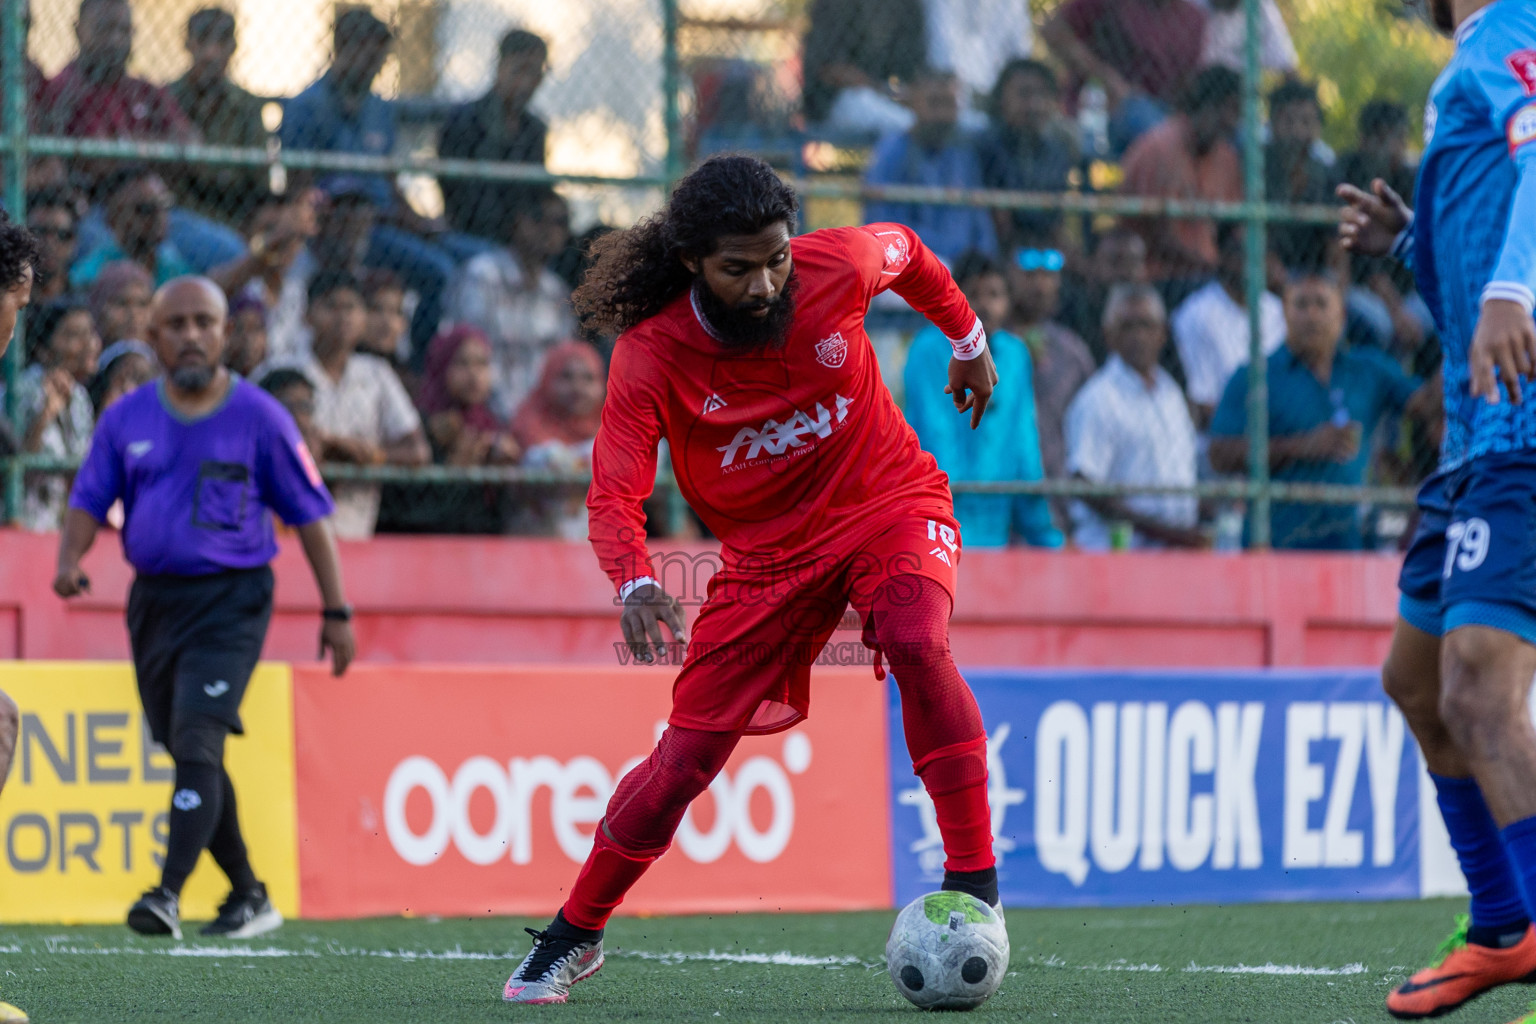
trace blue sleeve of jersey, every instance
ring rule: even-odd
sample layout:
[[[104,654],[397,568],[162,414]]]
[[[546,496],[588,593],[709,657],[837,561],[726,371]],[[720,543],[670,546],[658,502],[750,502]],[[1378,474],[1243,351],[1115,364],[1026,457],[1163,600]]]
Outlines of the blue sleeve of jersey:
[[[1516,298],[1516,294],[1499,294],[1501,284],[1522,286],[1529,293],[1536,293],[1536,147],[1527,143],[1516,156],[1520,173],[1510,212],[1504,243],[1490,280],[1490,292],[1487,297]],[[1529,116],[1536,123],[1536,107],[1529,107],[1519,117]],[[1533,139],[1536,139],[1536,128],[1533,128]]]
[[[1493,26],[1484,34],[1489,43],[1472,66],[1479,86],[1488,101],[1492,127],[1507,139],[1510,155],[1519,169],[1519,180],[1499,258],[1490,279],[1491,297],[1514,298],[1522,294],[1527,302],[1536,287],[1536,198],[1536,174],[1531,171],[1536,159],[1536,20],[1520,9],[1514,24]],[[1499,285],[1513,286],[1500,296]]]

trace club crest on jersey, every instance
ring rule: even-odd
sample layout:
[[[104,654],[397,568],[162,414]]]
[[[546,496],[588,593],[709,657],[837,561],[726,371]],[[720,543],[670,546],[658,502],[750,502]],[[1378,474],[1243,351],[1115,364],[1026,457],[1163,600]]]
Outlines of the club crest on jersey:
[[[1520,81],[1526,95],[1536,95],[1536,50],[1527,49],[1514,52],[1506,58],[1506,64]]]
[[[1426,104],[1423,121],[1423,143],[1427,148],[1433,140],[1437,119],[1437,108],[1432,100]]]
[[[1509,121],[1508,134],[1508,140],[1511,151],[1536,139],[1536,104],[1531,104],[1518,111]]]
[[[836,332],[829,337],[817,343],[815,349],[817,361],[829,368],[835,369],[839,368],[844,364],[847,353],[847,343],[840,332]]]
[[[884,256],[882,270],[882,274],[888,276],[898,275],[905,270],[910,260],[910,249],[906,235],[896,231],[875,232],[875,237],[881,244]]]

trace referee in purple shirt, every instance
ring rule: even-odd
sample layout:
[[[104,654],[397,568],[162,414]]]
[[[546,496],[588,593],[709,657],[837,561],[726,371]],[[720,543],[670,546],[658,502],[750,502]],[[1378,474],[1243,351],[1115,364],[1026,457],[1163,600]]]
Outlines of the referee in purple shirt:
[[[126,923],[138,933],[180,936],[178,895],[205,847],[229,878],[233,890],[203,934],[242,938],[270,931],[283,922],[250,864],[238,821],[235,791],[223,762],[226,735],[243,731],[238,709],[264,643],[273,600],[274,514],[297,529],[324,601],[320,652],[330,649],[335,676],[344,673],[356,650],[329,517],[334,507],[292,418],[275,399],[222,366],[227,306],[223,292],[207,278],[186,276],[168,282],[155,294],[149,338],[167,375],[128,394],[103,413],[70,497],[53,589],[67,599],[90,585],[79,565],[115,500],[124,505],[123,549],[136,574],[128,600],[127,621],[139,692],[150,730],[176,763],[162,880],[130,908]]]

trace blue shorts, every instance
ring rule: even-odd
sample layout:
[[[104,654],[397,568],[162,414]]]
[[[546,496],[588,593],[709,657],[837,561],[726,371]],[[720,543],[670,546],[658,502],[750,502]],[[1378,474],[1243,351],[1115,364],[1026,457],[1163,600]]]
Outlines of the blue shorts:
[[[1400,614],[1409,624],[1436,637],[1462,626],[1475,625],[1501,629],[1536,645],[1536,450],[1482,455],[1448,472],[1437,473],[1424,482],[1417,497],[1421,518],[1399,576]]]

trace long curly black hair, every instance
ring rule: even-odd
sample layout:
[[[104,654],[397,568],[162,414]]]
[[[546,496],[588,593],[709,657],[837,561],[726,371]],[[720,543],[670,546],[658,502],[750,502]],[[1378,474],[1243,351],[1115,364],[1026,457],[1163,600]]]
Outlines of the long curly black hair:
[[[40,251],[38,240],[26,227],[11,220],[5,211],[0,211],[0,289],[11,289],[20,286],[25,279],[26,268],[31,267],[35,272],[39,261]]]
[[[695,275],[681,263],[684,256],[697,260],[715,252],[720,236],[756,234],[777,223],[787,223],[793,231],[798,215],[798,201],[794,192],[765,161],[749,156],[712,157],[678,183],[664,209],[627,230],[612,232],[593,243],[590,255],[592,265],[572,299],[583,328],[596,334],[618,334],[651,317],[691,285]]]

